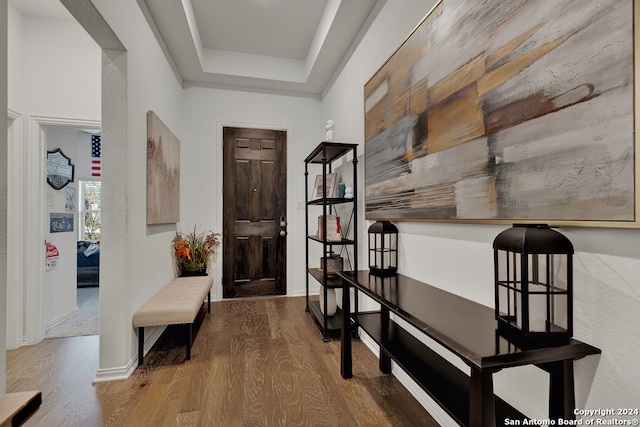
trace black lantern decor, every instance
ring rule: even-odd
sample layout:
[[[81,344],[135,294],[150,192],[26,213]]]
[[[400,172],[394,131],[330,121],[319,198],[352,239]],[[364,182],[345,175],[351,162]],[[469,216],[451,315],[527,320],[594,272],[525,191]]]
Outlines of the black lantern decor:
[[[370,273],[379,276],[391,276],[396,274],[397,270],[398,258],[397,246],[398,238],[398,231],[397,227],[388,221],[379,221],[371,225],[368,230],[369,238],[369,267]]]
[[[494,241],[495,298],[495,314],[500,334],[524,347],[562,345],[571,341],[573,324],[572,257],[574,250],[570,241],[563,235],[545,225],[516,225],[497,236]]]

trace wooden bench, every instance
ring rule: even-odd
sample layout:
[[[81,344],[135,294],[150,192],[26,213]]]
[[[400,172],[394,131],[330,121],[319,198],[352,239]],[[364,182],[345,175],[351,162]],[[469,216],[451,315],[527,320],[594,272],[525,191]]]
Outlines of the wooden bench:
[[[207,310],[210,314],[210,292],[213,282],[210,276],[195,276],[191,277],[178,277],[171,282],[134,313],[132,321],[134,327],[138,328],[138,366],[142,365],[144,356],[144,327],[183,324],[187,326],[187,340],[186,359],[190,360],[193,337],[193,324],[206,296],[208,305]]]

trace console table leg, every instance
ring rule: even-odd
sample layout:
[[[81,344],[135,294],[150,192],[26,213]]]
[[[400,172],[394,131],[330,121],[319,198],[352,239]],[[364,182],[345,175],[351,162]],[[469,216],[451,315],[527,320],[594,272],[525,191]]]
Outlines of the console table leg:
[[[352,338],[351,325],[350,302],[350,296],[349,285],[343,280],[342,295],[342,307],[341,330],[341,375],[343,379],[352,378]]]
[[[472,427],[496,427],[495,408],[495,399],[493,391],[492,372],[487,372],[472,368],[471,371],[470,404],[469,425]]]
[[[574,412],[575,406],[574,375],[573,364],[573,360],[563,360],[565,361],[552,362],[544,365],[543,367],[550,375],[549,410],[549,415],[551,419],[559,419],[574,420],[575,416]]]
[[[388,355],[384,350],[387,346],[389,332],[390,312],[388,308],[382,305],[380,313],[381,317],[381,342],[379,354],[379,368],[382,373],[387,374],[391,373],[391,359]]]

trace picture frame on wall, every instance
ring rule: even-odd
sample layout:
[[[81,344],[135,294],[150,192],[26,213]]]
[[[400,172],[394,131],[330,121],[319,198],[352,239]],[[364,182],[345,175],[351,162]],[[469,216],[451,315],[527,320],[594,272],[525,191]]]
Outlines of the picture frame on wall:
[[[75,212],[76,210],[76,189],[73,187],[65,187],[65,212]]]
[[[70,232],[74,232],[74,214],[70,213],[50,213],[50,233]]]
[[[147,111],[147,225],[159,224],[178,223],[180,216],[180,141],[153,111]]]
[[[637,51],[633,21],[634,3],[630,0],[605,0],[595,3],[567,0],[548,2],[521,2],[506,8],[503,1],[441,0],[365,85],[365,217],[370,220],[494,223],[522,222],[595,227],[639,227],[636,167],[639,157],[635,146],[637,101],[634,101]]]
[[[337,173],[327,173],[326,176],[326,190],[323,186],[323,176],[324,175],[320,174],[316,176],[313,190],[311,199],[316,200],[325,197],[329,198],[334,197],[337,183]]]

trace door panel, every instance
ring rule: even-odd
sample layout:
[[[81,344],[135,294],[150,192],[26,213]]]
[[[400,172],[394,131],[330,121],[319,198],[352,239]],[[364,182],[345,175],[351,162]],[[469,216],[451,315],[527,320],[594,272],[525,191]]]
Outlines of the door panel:
[[[224,228],[223,239],[223,298],[286,294],[286,237],[279,234],[286,229],[280,225],[280,218],[286,217],[286,132],[269,130],[230,128],[223,128],[224,148],[223,175]]]
[[[262,180],[259,184],[261,188],[260,197],[261,221],[277,221],[277,216],[275,203],[276,197],[276,187],[275,189],[276,182],[269,180]],[[276,174],[274,162],[262,162],[261,167],[262,169],[260,175],[263,176],[275,176]]]
[[[250,165],[249,161],[235,161],[235,165],[236,169],[235,174],[235,178],[233,183],[233,191],[236,199],[233,207],[235,212],[235,220],[240,221],[244,220],[249,222],[250,218],[250,207],[251,193],[249,189],[251,185],[249,181],[250,175]]]

